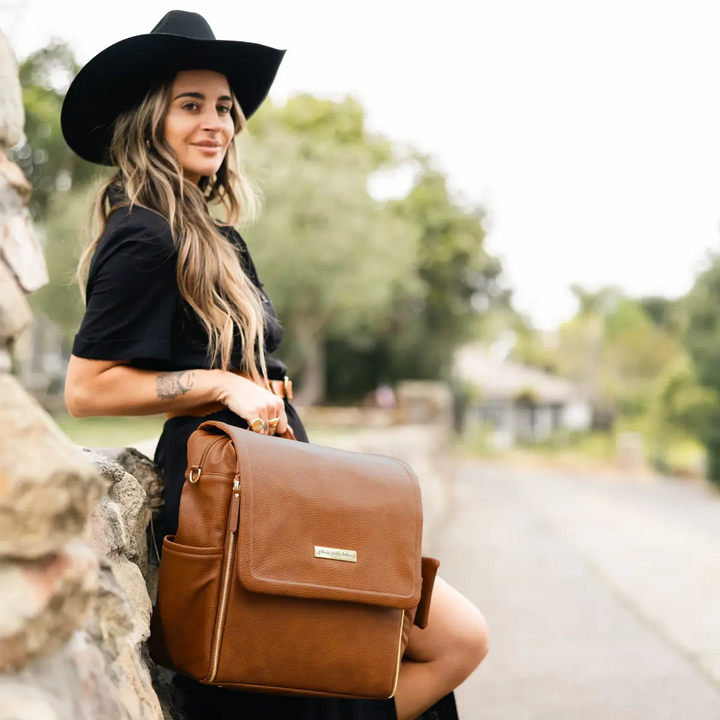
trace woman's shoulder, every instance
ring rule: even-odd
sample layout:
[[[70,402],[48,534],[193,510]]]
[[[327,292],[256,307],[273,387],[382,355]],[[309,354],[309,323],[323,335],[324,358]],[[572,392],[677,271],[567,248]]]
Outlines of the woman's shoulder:
[[[129,203],[123,187],[116,185],[111,185],[107,190],[107,197],[110,208],[104,229],[99,240],[107,240],[112,238],[139,239],[150,237],[155,238],[156,243],[169,249],[174,246],[170,225],[167,219],[160,213],[138,204]]]
[[[142,238],[154,238],[161,246],[174,247],[171,229],[168,220],[160,213],[138,205],[120,205],[112,208],[106,222],[105,228],[102,235],[107,237]]]
[[[91,275],[102,268],[122,266],[123,270],[135,267],[146,271],[168,266],[174,267],[177,257],[177,252],[169,224],[163,216],[146,208],[137,206],[119,206],[113,208],[99,237],[90,268]]]
[[[157,277],[158,272],[167,277],[169,283],[174,277],[177,258],[177,252],[168,222],[159,214],[140,206],[129,207],[121,206],[113,208],[99,237],[89,269],[89,284],[100,273],[127,277],[131,274],[146,278]]]

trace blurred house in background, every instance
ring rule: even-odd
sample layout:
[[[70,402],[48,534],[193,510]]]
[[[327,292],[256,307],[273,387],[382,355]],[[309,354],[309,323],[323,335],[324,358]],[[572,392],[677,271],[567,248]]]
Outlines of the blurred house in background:
[[[454,378],[465,388],[466,401],[462,423],[465,432],[472,432],[482,427],[491,430],[490,442],[495,449],[501,450],[514,446],[517,441],[536,442],[546,439],[555,433],[565,431],[589,431],[592,421],[592,405],[580,388],[571,382],[533,367],[503,359],[484,346],[474,344],[459,348],[454,359]]]

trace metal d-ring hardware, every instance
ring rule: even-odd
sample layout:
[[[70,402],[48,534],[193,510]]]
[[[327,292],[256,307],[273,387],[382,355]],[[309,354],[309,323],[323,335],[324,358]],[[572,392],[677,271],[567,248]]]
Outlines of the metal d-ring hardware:
[[[212,448],[222,440],[222,437],[218,437],[210,443],[210,444],[203,452],[200,461],[200,465],[196,466],[190,466],[188,475],[188,479],[191,484],[196,484],[200,478],[202,465],[203,465],[208,454]],[[197,470],[197,476],[194,477],[195,470]]]

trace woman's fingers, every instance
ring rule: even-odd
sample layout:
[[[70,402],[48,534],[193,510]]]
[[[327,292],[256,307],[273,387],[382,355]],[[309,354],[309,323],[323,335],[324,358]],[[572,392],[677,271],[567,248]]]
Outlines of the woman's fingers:
[[[282,434],[287,424],[283,400],[277,397],[269,408],[268,407],[269,419],[272,424],[269,428],[268,433],[272,435],[278,434]]]
[[[263,422],[264,426],[260,432],[267,435],[284,434],[287,430],[287,418],[284,402],[282,398],[274,394],[268,389],[262,387],[243,377],[233,375],[232,379],[237,390],[231,393],[227,399],[226,404],[230,409],[246,421],[250,429],[254,431],[253,422],[259,419]],[[270,421],[275,421],[274,426],[270,426]]]
[[[268,424],[269,416],[267,406],[258,405],[253,412],[249,413],[247,417],[245,418],[249,425],[251,430],[260,434],[267,434],[268,430]],[[263,425],[262,429],[256,429],[254,426],[256,423],[259,427],[258,419],[262,421]]]
[[[282,408],[278,416],[280,420],[276,428],[276,434],[281,435],[285,434],[287,430],[288,424],[287,419],[287,415],[285,409],[284,402]]]

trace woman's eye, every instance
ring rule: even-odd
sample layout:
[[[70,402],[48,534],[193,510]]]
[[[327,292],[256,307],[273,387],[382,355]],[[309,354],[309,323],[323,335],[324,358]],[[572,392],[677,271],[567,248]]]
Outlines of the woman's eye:
[[[189,102],[182,105],[183,109],[197,108],[197,104],[193,102]]]
[[[228,113],[230,112],[230,108],[227,106],[221,106],[217,108],[219,109],[217,110],[224,112],[224,113]]]

